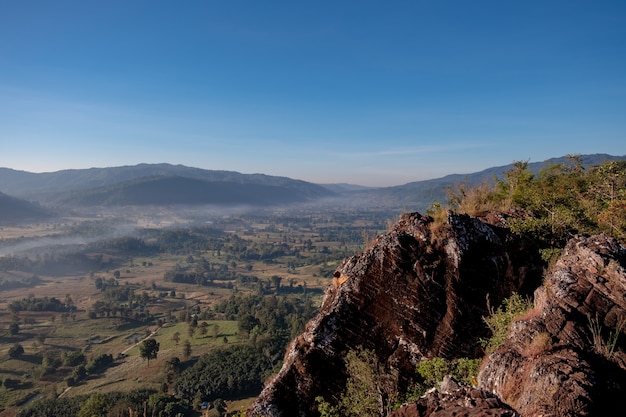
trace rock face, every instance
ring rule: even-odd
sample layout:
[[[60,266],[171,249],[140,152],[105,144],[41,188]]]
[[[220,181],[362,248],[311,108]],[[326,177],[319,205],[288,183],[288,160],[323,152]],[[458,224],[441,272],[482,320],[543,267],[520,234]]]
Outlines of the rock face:
[[[395,389],[401,389],[414,381],[416,365],[422,358],[440,356],[449,358],[479,355],[478,338],[488,336],[482,318],[488,314],[490,305],[496,306],[513,292],[530,295],[541,282],[541,263],[536,249],[526,241],[515,237],[505,228],[503,215],[491,215],[481,219],[449,212],[446,221],[435,222],[433,218],[415,213],[405,214],[389,232],[380,236],[363,252],[345,261],[335,274],[333,285],[327,289],[320,312],[307,325],[305,332],[294,340],[288,348],[282,369],[267,385],[247,414],[255,416],[275,417],[318,416],[315,397],[320,396],[332,401],[344,389],[346,380],[344,359],[347,351],[361,347],[375,350],[379,360],[393,370]]]
[[[463,386],[446,376],[438,390],[432,390],[415,402],[407,405],[392,413],[387,417],[511,417],[520,417],[517,413],[493,394],[480,389]]]
[[[626,415],[626,402],[622,396],[626,391],[626,356],[624,349],[623,337],[615,339],[626,327],[626,250],[613,239],[601,235],[589,237],[575,237],[569,242],[560,258],[548,274],[544,285],[535,291],[535,309],[513,323],[506,342],[487,357],[479,377],[479,387],[494,393],[524,416],[589,416]]]

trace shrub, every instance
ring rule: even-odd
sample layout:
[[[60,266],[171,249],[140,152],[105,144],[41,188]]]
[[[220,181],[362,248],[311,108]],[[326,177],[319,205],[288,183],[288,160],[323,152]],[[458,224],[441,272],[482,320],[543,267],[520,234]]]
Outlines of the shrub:
[[[511,296],[503,300],[502,305],[496,310],[491,310],[491,314],[487,317],[483,318],[493,335],[488,339],[481,339],[481,344],[487,353],[491,353],[501,345],[503,344],[506,338],[510,325],[515,317],[525,312],[533,307],[532,302],[524,298],[517,293],[513,293]]]

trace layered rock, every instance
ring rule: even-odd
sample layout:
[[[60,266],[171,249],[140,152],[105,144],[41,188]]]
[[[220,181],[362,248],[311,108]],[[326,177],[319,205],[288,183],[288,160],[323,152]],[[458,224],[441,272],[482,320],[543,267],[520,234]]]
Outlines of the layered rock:
[[[509,406],[501,401],[496,395],[481,389],[464,386],[446,376],[438,389],[432,389],[415,402],[407,405],[391,413],[387,417],[513,417],[519,417],[518,413]]]
[[[478,338],[488,336],[482,318],[489,313],[489,305],[495,306],[514,292],[530,295],[541,282],[541,263],[536,249],[526,241],[510,234],[504,226],[503,215],[492,215],[481,219],[449,212],[445,222],[435,222],[433,218],[415,213],[405,214],[389,232],[380,236],[363,252],[346,260],[337,271],[333,283],[326,291],[320,313],[307,324],[305,332],[294,340],[288,348],[282,369],[266,386],[248,414],[269,417],[317,416],[315,397],[322,396],[332,402],[344,388],[346,379],[344,359],[347,351],[361,347],[375,350],[379,360],[394,371],[393,390],[400,391],[414,381],[416,364],[424,357],[442,356],[449,358],[479,355]]]
[[[506,342],[488,357],[479,376],[479,387],[496,394],[525,417],[542,416],[585,416],[626,415],[626,403],[622,396],[626,389],[626,358],[622,333],[626,320],[626,249],[613,239],[602,235],[589,237],[576,236],[568,243],[562,255],[547,275],[544,285],[536,290],[534,309],[513,323]]]

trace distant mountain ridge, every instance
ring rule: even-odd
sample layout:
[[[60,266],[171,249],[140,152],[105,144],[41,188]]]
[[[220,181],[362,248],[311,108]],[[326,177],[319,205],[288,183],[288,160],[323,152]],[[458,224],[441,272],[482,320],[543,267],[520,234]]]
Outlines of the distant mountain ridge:
[[[164,164],[141,164],[133,166],[65,170],[48,173],[33,173],[5,168],[0,168],[0,191],[16,196],[39,201],[46,204],[87,206],[102,205],[144,205],[148,204],[161,205],[186,204],[232,204],[265,205],[301,202],[333,196],[333,192],[319,185],[285,177],[271,176],[263,174],[244,174],[232,171],[207,170],[163,163]]]
[[[356,191],[352,193],[353,197],[362,200],[368,200],[381,205],[391,202],[395,205],[409,209],[424,212],[435,200],[445,204],[447,197],[447,189],[459,183],[466,183],[470,185],[476,185],[486,181],[493,181],[496,177],[502,179],[507,171],[513,168],[513,162],[508,165],[488,168],[478,172],[467,174],[452,174],[439,178],[408,183],[403,185],[382,188],[371,190]],[[617,156],[605,154],[589,154],[587,155],[579,155],[584,166],[595,166],[607,161],[626,160],[626,156]],[[543,168],[550,165],[568,163],[568,158],[564,156],[546,160],[541,162],[532,162],[528,164],[529,169],[536,174]]]
[[[206,204],[229,205],[257,205],[265,206],[294,203],[328,196],[330,193],[320,187],[319,189],[305,185],[290,188],[285,186],[231,181],[208,181],[194,178],[176,177],[168,177],[141,178],[123,182],[109,186],[95,188],[91,190],[73,192],[58,201],[64,205],[92,206],[135,205],[173,205],[178,204],[193,205]]]
[[[257,184],[295,188],[305,185],[314,185],[304,181],[283,177],[260,174],[244,174],[233,171],[209,170],[165,163],[157,164],[147,164],[143,163],[139,165],[102,168],[72,169],[46,173],[34,173],[6,168],[0,168],[0,191],[16,196],[31,196],[43,193],[89,189],[108,186],[141,178],[158,177],[181,177],[216,182],[228,182],[246,184]]]
[[[506,171],[512,168],[513,164],[489,168],[472,174],[453,174],[435,179],[412,182],[397,186],[377,188],[346,184],[317,184],[289,178],[262,174],[244,174],[234,171],[208,170],[180,165],[143,163],[138,165],[103,168],[71,169],[45,173],[34,173],[6,168],[0,168],[0,192],[26,200],[36,201],[41,204],[67,207],[92,206],[159,205],[199,205],[203,204],[265,206],[326,201],[331,199],[338,204],[349,204],[356,208],[379,208],[411,210],[423,212],[435,201],[446,202],[446,189],[462,182],[472,185],[502,177]],[[583,165],[589,166],[612,160],[625,160],[626,156],[616,156],[605,154],[580,155]],[[567,162],[566,156],[528,164],[531,170],[537,172],[546,165]],[[15,213],[14,209],[5,209],[3,205],[14,207],[16,203],[0,202],[0,213]]]

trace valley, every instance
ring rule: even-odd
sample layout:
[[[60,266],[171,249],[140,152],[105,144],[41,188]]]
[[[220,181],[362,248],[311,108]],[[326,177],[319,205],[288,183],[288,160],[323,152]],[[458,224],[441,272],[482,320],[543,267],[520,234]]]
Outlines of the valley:
[[[131,391],[139,387],[157,392],[173,393],[174,378],[167,375],[167,364],[174,358],[181,361],[181,369],[192,367],[203,356],[217,349],[253,345],[272,338],[281,339],[271,360],[272,367],[278,367],[287,341],[303,330],[304,324],[320,306],[322,295],[340,262],[363,248],[367,241],[384,230],[393,212],[322,211],[302,208],[295,210],[259,210],[254,213],[216,215],[193,211],[168,212],[165,208],[151,208],[138,212],[130,209],[124,218],[108,213],[93,217],[67,217],[44,223],[4,226],[0,231],[0,326],[1,330],[0,404],[10,416],[34,399],[77,397],[95,392]],[[290,322],[273,325],[256,320],[250,328],[242,327],[243,314],[235,304],[244,300],[252,303],[277,302],[292,306]],[[140,343],[151,337],[160,344],[157,359],[148,362],[140,356]],[[104,357],[111,358],[110,363],[85,373],[94,360]],[[259,384],[255,390],[247,392],[251,399],[261,391]],[[16,355],[9,352],[19,345],[24,352]],[[233,401],[242,395],[234,395],[226,400]]]

